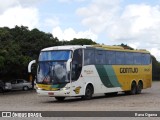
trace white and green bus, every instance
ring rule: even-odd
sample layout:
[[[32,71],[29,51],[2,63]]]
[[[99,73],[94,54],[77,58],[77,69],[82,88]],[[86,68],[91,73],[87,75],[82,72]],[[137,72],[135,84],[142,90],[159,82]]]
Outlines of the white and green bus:
[[[46,48],[41,50],[38,61],[37,76],[37,87],[36,92],[37,90],[38,95],[43,96],[54,97],[60,101],[65,99],[65,97],[69,97],[78,96],[84,99],[91,99],[93,94],[105,93],[113,93],[124,92],[132,94],[137,94],[141,93],[141,90],[147,88],[151,87],[152,79],[152,69],[151,56],[149,52],[145,50],[133,50],[125,49],[119,46],[92,45],[81,46],[79,45],[72,46],[59,46]]]

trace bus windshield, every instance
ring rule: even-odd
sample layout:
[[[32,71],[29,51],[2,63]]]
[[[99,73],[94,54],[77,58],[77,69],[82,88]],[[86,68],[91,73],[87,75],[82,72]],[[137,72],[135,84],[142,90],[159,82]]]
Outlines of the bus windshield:
[[[67,61],[70,57],[70,55],[71,51],[67,50],[62,50],[64,51],[60,50],[59,51],[55,50],[57,51],[45,51],[41,52],[39,57],[39,61],[58,61],[62,60]]]
[[[56,84],[65,83],[69,82],[69,73],[67,72],[66,65],[67,61],[70,57],[71,51],[44,51],[46,52],[41,52],[39,58],[38,68],[37,75],[37,83],[48,84]]]

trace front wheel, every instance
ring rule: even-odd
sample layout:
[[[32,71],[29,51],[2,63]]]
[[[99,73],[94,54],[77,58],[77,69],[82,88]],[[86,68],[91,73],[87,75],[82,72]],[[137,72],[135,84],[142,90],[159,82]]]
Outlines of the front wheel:
[[[28,86],[24,86],[23,89],[25,91],[29,90]]]
[[[91,99],[93,94],[93,87],[90,85],[89,84],[86,88],[85,95],[81,97],[83,98],[81,99],[87,100]]]
[[[58,101],[64,101],[65,97],[56,97],[54,98]]]

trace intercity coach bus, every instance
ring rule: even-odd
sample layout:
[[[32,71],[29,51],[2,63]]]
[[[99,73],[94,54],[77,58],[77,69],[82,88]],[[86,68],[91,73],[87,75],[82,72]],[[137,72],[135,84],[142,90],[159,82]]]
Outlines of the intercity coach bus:
[[[59,46],[46,48],[41,50],[38,61],[37,76],[37,91],[38,95],[43,96],[55,97],[59,101],[65,100],[65,97],[69,97],[73,96],[77,97],[81,97],[84,99],[91,99],[93,94],[103,93],[105,94],[110,93],[114,93],[123,92],[131,94],[140,94],[143,89],[151,87],[152,79],[152,69],[151,56],[149,52],[145,50],[133,50],[125,49],[119,46],[94,45],[75,45],[71,46]]]

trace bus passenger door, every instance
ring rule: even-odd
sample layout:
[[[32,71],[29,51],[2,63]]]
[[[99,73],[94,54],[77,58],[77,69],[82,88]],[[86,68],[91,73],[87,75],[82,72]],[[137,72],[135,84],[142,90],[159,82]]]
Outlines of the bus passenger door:
[[[74,51],[73,56],[72,65],[71,74],[72,86],[73,90],[76,94],[80,94],[80,89],[81,89],[83,85],[83,81],[84,83],[82,76],[81,78],[82,64],[82,58],[83,56],[82,49],[78,49]]]

